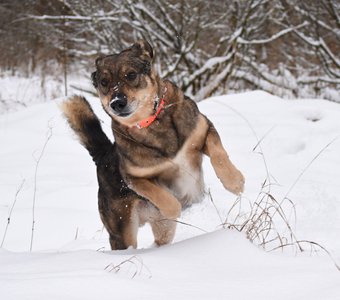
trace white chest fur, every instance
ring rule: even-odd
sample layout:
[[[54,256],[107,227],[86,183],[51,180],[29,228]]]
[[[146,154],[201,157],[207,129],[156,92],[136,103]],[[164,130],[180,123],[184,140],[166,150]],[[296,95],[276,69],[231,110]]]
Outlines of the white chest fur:
[[[139,178],[148,178],[156,181],[161,185],[168,189],[181,203],[183,208],[201,200],[203,198],[204,190],[204,185],[201,165],[202,161],[202,149],[204,145],[207,133],[208,127],[207,121],[203,115],[199,115],[196,127],[173,159],[166,159],[161,163],[147,167],[140,167],[134,166],[126,162],[125,168],[129,175]]]
[[[174,195],[181,203],[183,208],[184,208],[202,200],[204,192],[204,185],[203,174],[201,166],[202,154],[200,153],[196,153],[195,158],[196,168],[192,167],[190,160],[194,158],[186,156],[189,154],[181,151],[175,158],[173,161],[178,168],[175,176],[170,187],[171,191]]]
[[[201,165],[202,163],[202,148],[204,145],[208,127],[206,119],[201,114],[198,119],[197,125],[180,150],[172,161],[172,162],[176,167],[176,171],[169,187],[174,196],[180,201],[183,207],[189,206],[193,203],[198,202],[203,199],[204,189],[203,173]]]

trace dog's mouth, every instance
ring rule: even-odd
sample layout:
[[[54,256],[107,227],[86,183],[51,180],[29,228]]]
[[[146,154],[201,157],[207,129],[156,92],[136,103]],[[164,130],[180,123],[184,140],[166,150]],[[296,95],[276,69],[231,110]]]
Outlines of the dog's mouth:
[[[131,115],[133,113],[130,112],[126,112],[128,113],[120,113],[116,115],[119,117],[127,117]]]
[[[111,104],[109,107],[110,107],[111,114],[112,112],[115,116],[123,118],[127,118],[133,115],[136,111],[138,107],[138,101],[133,101],[132,103],[128,104],[123,108],[117,109],[112,108]]]

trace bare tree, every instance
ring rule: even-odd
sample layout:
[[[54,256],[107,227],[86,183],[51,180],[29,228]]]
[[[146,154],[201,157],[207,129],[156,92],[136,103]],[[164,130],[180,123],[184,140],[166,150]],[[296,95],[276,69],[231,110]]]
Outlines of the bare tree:
[[[329,0],[311,1],[307,5],[303,1],[285,0],[281,0],[287,12],[284,23],[287,26],[293,22],[302,21],[308,24],[305,28],[299,28],[294,31],[296,37],[300,43],[299,49],[303,51],[300,55],[306,59],[307,63],[302,64],[297,75],[297,80],[300,85],[306,85],[313,86],[317,97],[321,94],[321,90],[328,86],[332,87],[334,90],[338,90],[340,86],[340,20],[339,16],[340,6],[340,1]]]
[[[295,0],[245,0],[241,1],[157,0],[96,0],[57,0],[47,4],[42,0],[30,0],[30,5],[16,13],[20,1],[15,0],[1,8],[0,14],[6,14],[14,26],[4,27],[15,34],[20,34],[20,28],[25,24],[29,34],[24,48],[31,48],[24,54],[31,53],[33,65],[40,60],[38,53],[48,60],[53,52],[60,63],[76,65],[80,65],[89,72],[93,65],[94,58],[100,55],[118,52],[132,44],[135,39],[142,38],[149,40],[156,50],[155,63],[160,75],[174,81],[188,94],[192,96],[198,101],[216,93],[257,89],[261,89],[283,97],[320,96],[340,101],[339,96],[327,92],[339,88],[340,53],[339,0],[312,0],[307,2]],[[0,65],[6,65],[10,68],[19,65],[7,49],[0,56]],[[16,42],[7,36],[8,43],[12,45]]]

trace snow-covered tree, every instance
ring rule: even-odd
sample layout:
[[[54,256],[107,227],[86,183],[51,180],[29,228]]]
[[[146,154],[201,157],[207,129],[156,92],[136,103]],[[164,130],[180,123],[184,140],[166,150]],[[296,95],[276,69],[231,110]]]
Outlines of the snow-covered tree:
[[[39,60],[39,56],[49,58],[53,52],[66,69],[67,64],[80,65],[89,72],[93,67],[93,60],[99,55],[118,52],[132,44],[138,38],[144,38],[150,41],[155,49],[155,64],[161,76],[172,79],[187,93],[198,101],[216,93],[254,89],[261,89],[283,97],[320,96],[339,101],[340,96],[334,91],[340,87],[340,45],[339,41],[340,23],[339,19],[340,3],[335,0],[313,0],[309,1],[287,0],[232,0],[228,1],[170,0],[99,0],[59,0],[51,2],[42,0],[30,0],[25,9],[19,8],[19,1],[14,0],[0,9],[0,15],[6,15],[3,22],[13,24],[7,27],[7,32],[0,31],[0,35],[20,32],[20,27],[30,31],[26,40],[22,33],[20,43],[26,43],[24,48],[29,48],[35,65]],[[0,57],[0,65],[5,66],[5,56],[10,57],[13,68],[18,64],[5,48]],[[8,44],[14,48],[16,40],[7,36]]]

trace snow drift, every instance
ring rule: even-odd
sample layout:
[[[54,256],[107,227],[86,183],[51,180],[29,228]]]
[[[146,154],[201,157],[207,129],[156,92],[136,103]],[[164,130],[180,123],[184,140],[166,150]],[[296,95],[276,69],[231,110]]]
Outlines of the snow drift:
[[[128,299],[154,299],[159,298],[196,299],[248,299],[252,297],[259,299],[340,299],[340,274],[326,255],[312,256],[309,250],[297,255],[294,249],[288,248],[283,252],[265,252],[249,242],[242,233],[220,228],[235,200],[235,196],[224,190],[206,159],[204,166],[206,186],[211,192],[213,202],[208,198],[183,212],[173,245],[157,248],[152,247],[152,235],[148,226],[141,229],[138,239],[139,249],[109,252],[108,237],[101,224],[97,209],[97,184],[94,165],[87,153],[75,139],[58,109],[59,100],[31,106],[18,112],[0,116],[0,237],[4,244],[0,252],[0,284],[2,297],[8,299],[38,299],[47,296],[51,299],[110,299],[117,297]],[[200,103],[200,110],[213,121],[230,156],[246,177],[245,203],[255,200],[267,175],[263,160],[264,156],[273,184],[271,192],[279,200],[289,192],[289,199],[295,203],[297,218],[291,224],[299,238],[317,241],[326,247],[336,260],[340,262],[340,197],[340,156],[340,105],[321,100],[305,100],[289,101],[258,91],[243,94],[215,97]],[[103,113],[98,100],[94,98],[89,100],[102,120],[104,129],[111,137],[108,117]],[[253,150],[260,139],[262,152]],[[48,134],[52,134],[43,152]],[[247,204],[240,209],[246,212]],[[32,236],[33,217],[34,221],[33,241]],[[29,252],[31,241],[33,251]]]

